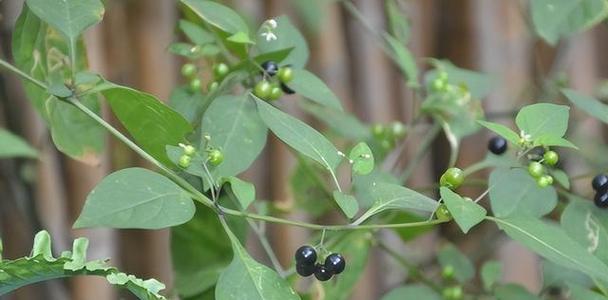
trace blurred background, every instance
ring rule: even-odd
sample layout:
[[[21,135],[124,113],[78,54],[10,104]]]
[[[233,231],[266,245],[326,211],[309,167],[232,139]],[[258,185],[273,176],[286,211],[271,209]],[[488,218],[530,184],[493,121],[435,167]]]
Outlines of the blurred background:
[[[399,0],[399,6],[407,14],[411,26],[409,48],[414,54],[421,70],[428,69],[427,57],[450,59],[457,66],[490,74],[496,84],[483,104],[488,119],[508,124],[519,106],[550,96],[543,89],[554,81],[567,79],[573,88],[587,94],[594,94],[607,71],[608,26],[604,24],[550,47],[536,37],[531,29],[527,1],[499,0]],[[29,254],[34,234],[44,228],[52,234],[55,251],[69,249],[73,238],[83,236],[90,238],[89,259],[112,257],[111,264],[142,278],[154,277],[165,283],[170,292],[173,280],[169,247],[169,230],[72,230],[71,225],[79,213],[87,194],[106,173],[129,166],[146,165],[143,161],[115,140],[109,140],[108,148],[99,165],[91,166],[71,160],[54,148],[47,129],[26,98],[17,77],[0,72],[0,126],[26,138],[41,154],[39,160],[10,159],[0,161],[0,232],[4,245],[4,257],[13,258]],[[368,31],[384,31],[387,25],[384,1],[356,0],[351,1],[363,13],[364,24],[339,2],[319,0],[233,0],[225,1],[256,25],[271,17],[287,14],[306,36],[312,56],[307,67],[325,80],[342,100],[345,107],[366,122],[406,121],[411,116],[411,93],[395,64],[384,54],[379,43]],[[169,44],[181,38],[175,28],[181,12],[175,0],[107,0],[105,17],[102,23],[86,32],[90,67],[110,80],[148,92],[166,100],[175,86],[182,80],[179,75],[181,59],[166,52]],[[496,238],[497,229],[491,223],[478,227],[467,238],[452,224],[440,226],[431,234],[404,245],[394,244],[400,249],[415,256],[422,266],[433,261],[432,250],[447,239],[454,243],[477,263],[491,257],[504,261],[504,281],[521,283],[533,292],[541,289],[541,274],[537,258],[513,242],[501,238],[496,248],[484,247],[484,241]],[[296,160],[277,139],[270,139],[266,150],[245,177],[256,183],[259,198],[268,199],[280,206],[289,206],[293,199],[286,181]],[[110,299],[129,298],[107,284],[104,279],[86,277],[40,284],[21,289],[1,300],[34,299]],[[384,271],[396,264],[380,252],[372,251],[365,274],[351,299],[376,299],[403,280],[407,273]],[[449,154],[448,143],[440,138],[415,171],[409,182],[410,186],[427,186],[436,180],[445,167]],[[308,232],[299,229],[271,226],[270,237],[284,266],[290,265],[293,250],[306,241]],[[10,58],[11,31],[24,1],[18,0],[0,0],[0,58]],[[489,132],[483,131],[464,140],[457,165],[466,166],[485,157]],[[576,143],[578,137],[602,138],[602,129],[598,122],[582,119],[569,133]],[[564,166],[572,175],[589,171],[583,161],[571,156]],[[414,132],[405,154],[404,162],[415,153],[417,142],[425,136],[424,130]],[[576,182],[574,189],[588,196],[587,181]],[[287,104],[292,113],[307,119],[294,104]],[[467,188],[463,194],[478,195],[480,190]],[[302,219],[306,216],[294,213],[283,217]],[[259,247],[253,238],[249,247],[255,252]],[[379,232],[389,241],[394,240],[389,233]]]

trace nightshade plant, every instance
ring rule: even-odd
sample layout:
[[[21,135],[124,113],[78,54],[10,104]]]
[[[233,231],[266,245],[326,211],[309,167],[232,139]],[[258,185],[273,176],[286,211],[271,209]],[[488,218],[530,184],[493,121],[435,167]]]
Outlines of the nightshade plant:
[[[443,271],[435,278],[413,270],[407,282],[384,295],[383,299],[530,299],[548,298],[548,287],[559,288],[574,299],[606,299],[608,295],[608,212],[597,207],[590,200],[570,192],[570,176],[560,168],[558,151],[577,151],[577,147],[565,138],[570,111],[563,98],[602,122],[608,123],[608,107],[595,99],[565,88],[553,103],[536,103],[523,107],[515,116],[516,129],[485,120],[481,102],[494,83],[483,74],[458,68],[446,60],[429,60],[430,70],[422,76],[407,47],[407,21],[394,0],[386,0],[389,30],[378,37],[389,57],[396,63],[421,106],[410,123],[365,124],[344,110],[338,97],[314,74],[305,69],[309,54],[305,40],[286,16],[265,21],[254,31],[233,9],[209,0],[181,0],[185,17],[177,25],[188,41],[171,44],[168,50],[189,60],[180,70],[188,83],[175,89],[167,106],[150,94],[116,84],[88,70],[82,33],[103,18],[104,8],[100,0],[27,0],[15,27],[12,49],[14,65],[0,59],[1,68],[21,77],[29,99],[50,127],[53,142],[61,152],[85,163],[94,163],[103,148],[106,131],[152,164],[155,169],[127,168],[108,175],[91,191],[74,228],[95,227],[154,229],[172,227],[172,252],[176,276],[176,291],[183,299],[309,299],[314,288],[295,288],[296,272],[308,276],[322,269],[339,275],[324,283],[313,283],[329,299],[347,299],[360,276],[371,248],[378,247],[411,269],[404,257],[374,235],[379,229],[394,230],[405,242],[430,230],[434,225],[454,221],[465,234],[482,222],[494,223],[507,234],[544,258],[545,289],[537,296],[518,285],[500,283],[501,264],[487,260],[479,270],[480,287],[469,284],[477,272],[471,261],[449,243],[437,252],[437,261]],[[50,238],[45,231],[37,234],[31,255],[14,260],[0,259],[0,296],[32,282],[79,275],[105,276],[110,283],[125,287],[141,299],[166,299],[161,294],[162,284],[152,279],[145,281],[110,268],[105,261],[86,261],[86,239],[75,240],[73,250],[56,258],[51,254]],[[289,220],[272,215],[265,202],[257,201],[255,186],[237,176],[251,166],[265,146],[269,131],[291,148],[299,161],[289,182],[298,207],[316,217],[333,210],[342,212],[342,225],[326,225]],[[605,1],[530,0],[529,11],[535,32],[550,44],[605,20],[608,9]],[[444,133],[451,147],[449,165],[439,180],[438,200],[403,185],[440,131]],[[279,264],[263,230],[265,222],[307,228],[315,232],[309,247],[315,254],[314,261],[305,262],[302,254],[287,270]],[[484,160],[469,166],[455,166],[461,139],[486,128],[510,143],[498,145]],[[392,164],[413,129],[427,131],[418,153],[404,169],[396,171]],[[0,130],[1,157],[35,157],[36,152],[12,134]],[[459,189],[474,172],[491,168],[486,191],[472,199],[459,194]],[[282,110],[283,101],[298,101],[302,109],[327,124],[326,135]],[[250,256],[244,246],[249,230],[259,239],[272,265],[263,265]],[[101,100],[106,102],[129,135],[118,130],[100,116]],[[344,187],[338,177],[340,168],[349,168],[353,183]],[[352,2],[340,1],[347,11],[362,19]],[[604,196],[607,192],[596,182],[597,193]],[[315,275],[322,280],[330,279],[330,273]],[[299,96],[281,100],[282,95],[294,93]]]

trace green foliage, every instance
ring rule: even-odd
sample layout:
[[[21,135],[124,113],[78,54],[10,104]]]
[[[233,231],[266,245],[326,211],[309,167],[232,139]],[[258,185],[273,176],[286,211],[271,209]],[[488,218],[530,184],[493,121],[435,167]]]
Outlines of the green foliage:
[[[465,256],[462,252],[452,245],[448,244],[441,249],[438,253],[438,258],[440,265],[444,268],[448,266],[453,267],[454,271],[454,276],[459,282],[464,283],[472,279],[475,275],[475,270],[473,265],[469,258]]]
[[[349,219],[354,217],[359,210],[359,206],[356,198],[350,195],[348,195],[338,191],[333,191],[333,197],[336,202],[340,208]]]
[[[288,17],[284,16],[280,16],[274,20],[277,22],[277,28],[273,30],[278,39],[274,40],[268,40],[261,35],[264,29],[260,29],[257,35],[256,48],[259,53],[267,53],[287,49],[292,49],[284,59],[274,61],[281,62],[286,65],[290,65],[294,68],[300,69],[306,65],[309,56],[309,52],[306,40],[297,28],[293,25]]]
[[[534,179],[523,169],[496,168],[490,175],[489,182],[489,195],[493,214],[498,217],[521,216],[525,216],[540,217],[547,214],[553,210],[557,204],[558,200],[556,190],[552,187],[540,188]]]
[[[495,284],[498,283],[502,276],[502,264],[497,261],[488,261],[483,264],[480,273],[483,285],[485,291],[491,291]]]
[[[474,226],[481,222],[485,217],[487,212],[484,208],[469,199],[465,199],[446,187],[441,187],[440,192],[441,196],[452,216],[463,232],[466,233]]]
[[[289,87],[293,89],[298,94],[308,99],[317,103],[340,111],[343,110],[340,101],[337,97],[327,86],[322,80],[312,73],[303,69],[294,69],[294,79],[289,83]]]
[[[506,284],[496,288],[496,298],[499,300],[513,300],[517,299],[526,300],[539,300],[541,299],[532,294],[523,287],[519,285],[513,284]]]
[[[332,251],[340,253],[344,256],[347,262],[347,270],[346,270],[330,282],[323,284],[324,291],[327,299],[343,300],[350,299],[354,288],[365,270],[371,245],[371,236],[366,232],[351,232],[344,235],[336,245],[332,247]]]
[[[608,123],[608,106],[602,103],[596,99],[592,97],[587,96],[576,91],[571,89],[563,89],[562,92],[570,102],[583,111],[595,118],[605,123]]]
[[[235,12],[231,9],[225,6],[212,1],[198,0],[182,0],[181,2],[191,9],[196,14],[207,23],[229,34],[236,34],[240,32],[247,34],[249,33],[249,28],[243,19]]]
[[[66,251],[58,258],[53,257],[51,250],[51,238],[47,231],[41,231],[35,235],[31,256],[22,257],[14,260],[0,260],[0,296],[8,293],[23,286],[49,280],[84,275],[104,276],[109,283],[129,290],[141,300],[162,300],[167,299],[158,293],[166,287],[155,279],[142,280],[132,275],[127,275],[108,265],[106,260],[100,260],[86,261],[86,253],[89,241],[85,238],[74,239],[72,252]]]
[[[569,203],[561,215],[561,224],[563,229],[571,238],[577,242],[589,252],[601,260],[608,265],[608,248],[601,246],[608,243],[608,220],[606,212],[601,210],[588,201],[577,197],[571,197]]]
[[[225,182],[230,184],[231,191],[235,196],[239,203],[241,209],[245,210],[254,202],[255,198],[255,186],[251,183],[247,182],[236,177],[230,176],[232,177],[225,178]]]
[[[0,159],[17,157],[34,158],[38,157],[38,152],[23,139],[0,127]]]
[[[444,299],[437,292],[425,285],[421,284],[410,284],[393,289],[382,297],[381,300],[399,300],[408,298],[422,300],[439,300]]]
[[[189,194],[167,178],[157,173],[140,168],[131,168],[118,171],[107,176],[88,196],[84,207],[78,219],[74,224],[74,228],[95,227],[103,226],[115,228],[133,228],[158,229],[178,225],[186,222],[194,216],[195,208]]]
[[[353,174],[362,175],[366,175],[372,172],[374,168],[374,159],[372,151],[366,143],[362,142],[352,148],[348,156],[349,160],[352,164],[352,170]]]

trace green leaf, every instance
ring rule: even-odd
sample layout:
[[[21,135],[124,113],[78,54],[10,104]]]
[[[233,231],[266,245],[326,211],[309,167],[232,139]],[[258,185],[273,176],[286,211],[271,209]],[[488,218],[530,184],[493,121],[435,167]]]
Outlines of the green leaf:
[[[565,147],[569,148],[578,149],[578,147],[569,141],[563,138],[551,135],[541,135],[534,141],[533,146],[554,146]]]
[[[256,47],[261,55],[263,53],[273,52],[279,50],[291,48],[292,49],[289,54],[282,62],[286,65],[290,65],[294,68],[299,69],[304,67],[308,61],[309,51],[307,43],[305,39],[298,29],[293,25],[287,16],[279,16],[278,18],[274,18],[277,23],[277,28],[273,29],[273,32],[278,39],[269,41],[260,34],[266,31],[262,28],[257,34]],[[298,77],[295,75],[294,79]]]
[[[577,197],[570,197],[570,201],[561,215],[561,224],[563,229],[571,238],[577,242],[589,252],[594,255],[608,265],[608,247],[604,246],[608,244],[608,213],[602,209],[598,208],[590,201]]]
[[[587,29],[602,21],[608,14],[608,3],[603,0],[531,0],[530,5],[532,19],[535,31],[542,38],[551,45],[555,45],[559,39]]]
[[[427,286],[423,284],[409,284],[409,285],[398,287],[393,289],[382,297],[381,300],[401,300],[406,299],[429,300],[442,300],[443,298],[434,290]]]
[[[253,162],[264,148],[267,136],[267,129],[257,113],[256,106],[254,102],[245,95],[237,96],[226,95],[215,98],[204,114],[201,125],[202,134],[210,136],[209,146],[220,149],[224,155],[224,161],[219,165],[211,169],[211,172],[215,178],[228,177],[236,175],[246,170]],[[204,138],[200,148],[204,148]]]
[[[421,84],[418,83],[418,68],[416,64],[415,60],[412,54],[400,41],[393,37],[389,35],[385,35],[385,38],[397,59],[397,64],[405,76],[406,77],[408,86],[413,87],[417,87]]]
[[[24,140],[18,136],[13,134],[7,130],[0,128],[0,158],[24,157],[27,158],[35,158],[38,156],[38,152]]]
[[[570,283],[571,284],[568,284],[570,294],[572,299],[597,300],[604,300],[608,299],[607,296],[598,293],[579,285]]]
[[[293,170],[289,180],[290,186],[290,193],[294,198],[296,207],[305,211],[313,217],[319,217],[333,207],[333,195],[324,186],[325,182],[323,177],[324,171],[321,166],[299,155],[298,156],[298,164]]]
[[[128,168],[113,173],[104,178],[87,197],[83,210],[74,225],[75,228],[94,227],[128,228],[159,229],[181,224],[191,219],[195,211],[195,207],[188,193],[164,176],[142,168]]]
[[[513,284],[505,284],[507,285],[497,286],[495,293],[497,300],[539,300],[541,299],[534,295],[529,292],[523,287],[519,285]]]
[[[489,194],[492,210],[495,216],[500,217],[505,217],[519,215],[538,217],[545,215],[552,211],[557,204],[557,193],[553,187],[547,187],[543,188],[539,187],[534,179],[530,176],[526,170],[519,168],[514,169],[508,168],[497,168],[490,174],[489,183],[490,188]]]
[[[519,242],[550,261],[568,268],[581,271],[589,275],[605,281],[608,279],[608,266],[594,256],[587,252],[587,250],[572,239],[560,228],[554,224],[545,222],[531,217],[515,217],[506,219],[490,218],[493,221],[510,237]]]
[[[400,181],[393,175],[387,172],[385,172],[377,168],[373,170],[370,174],[366,175],[359,175],[353,176],[353,188],[355,195],[359,202],[361,208],[368,209],[373,205],[376,198],[376,194],[377,190],[376,185],[380,183],[384,183],[396,185],[401,185]]]
[[[192,10],[192,11],[206,22],[219,29],[228,33],[233,34],[240,32],[247,34],[249,33],[249,28],[245,22],[236,12],[229,8],[213,1],[195,0],[182,0],[180,1]]]
[[[438,260],[443,269],[444,268],[450,266],[454,269],[454,277],[461,283],[465,283],[472,279],[475,275],[475,270],[473,265],[469,258],[466,256],[458,249],[451,244],[448,244],[439,251],[438,256]]]
[[[278,138],[302,154],[314,160],[332,172],[334,171],[342,159],[338,154],[338,150],[320,133],[305,123],[285,113],[262,100],[256,98],[257,105],[259,114],[263,121]]]
[[[542,136],[546,136],[563,137],[566,132],[568,126],[569,110],[568,106],[545,103],[539,103],[523,107],[516,116],[516,123],[519,129],[531,137],[533,141]]]
[[[73,243],[72,256],[72,260],[64,264],[64,269],[68,270],[75,271],[85,268],[86,262],[86,251],[88,247],[88,239],[84,238],[76,238]]]
[[[199,25],[194,23],[187,20],[180,20],[178,25],[180,30],[182,31],[191,42],[197,45],[202,45],[214,42],[215,40],[212,33],[204,29]]]
[[[566,189],[570,189],[570,180],[567,174],[563,171],[559,169],[552,169],[550,172],[553,177],[557,183],[558,183]]]
[[[448,83],[458,86],[465,86],[471,94],[473,98],[480,99],[485,97],[492,91],[495,86],[495,79],[487,74],[473,71],[457,67],[448,60],[433,60],[433,64],[438,69],[445,71],[448,75]],[[433,72],[429,78],[433,78],[437,75]]]
[[[316,104],[309,101],[300,102],[302,108],[315,117],[320,121],[325,123],[331,130],[340,136],[352,140],[366,140],[370,138],[370,130],[367,125],[363,124],[357,117],[347,112],[340,110]]]
[[[488,291],[488,292],[492,290],[493,286],[501,279],[502,275],[502,264],[498,261],[488,261],[483,264],[481,271],[481,277],[483,284],[484,290]]]
[[[83,31],[97,23],[103,18],[104,12],[104,7],[101,1],[97,0],[27,0],[26,2],[29,7],[38,17],[58,30],[66,36],[70,40],[75,41]]]
[[[578,108],[595,118],[605,123],[608,123],[608,105],[604,104],[598,100],[594,98],[580,93],[574,90],[570,89],[563,89],[562,92],[570,102],[571,102]]]
[[[294,73],[293,80],[287,85],[298,94],[319,104],[341,111],[343,110],[339,99],[320,78],[308,71],[303,69],[294,69],[293,72]]]
[[[173,165],[167,156],[165,146],[168,145],[176,145],[184,140],[185,136],[192,131],[191,125],[179,114],[161,102],[155,96],[129,88],[116,85],[110,85],[112,86],[102,92],[110,105],[114,113],[135,140],[144,150],[162,163],[169,166]]]
[[[245,181],[233,176],[231,176],[224,179],[224,181],[230,184],[231,189],[234,194],[240,205],[242,210],[246,210],[253,201],[255,201],[255,186],[251,183]]]
[[[276,272],[254,260],[247,252],[236,237],[225,223],[224,228],[230,239],[233,250],[233,259],[229,266],[222,272],[218,280],[215,291],[215,296],[217,300],[247,299],[282,299],[280,300],[301,299],[298,295],[289,285],[286,281],[279,276]]]
[[[251,40],[247,33],[242,32],[238,32],[228,37],[227,40],[228,41],[241,44],[255,44],[255,42]]]
[[[407,14],[403,12],[396,0],[390,0],[385,2],[385,8],[388,20],[390,32],[395,38],[398,41],[405,44],[409,40],[410,34],[410,26]]]
[[[370,237],[368,233],[363,231],[346,233],[335,246],[331,247],[334,252],[341,253],[347,262],[345,271],[338,276],[336,276],[327,284],[323,284],[325,291],[325,299],[340,300],[344,300],[351,299],[351,294],[364,273],[368,258],[371,245]]]
[[[441,187],[440,192],[442,198],[453,217],[456,222],[464,233],[468,233],[471,228],[481,222],[485,217],[487,213],[485,209],[473,201],[465,199],[448,188],[444,187]]]
[[[573,270],[551,262],[546,260],[542,261],[542,270],[543,288],[546,288],[558,286],[565,286],[573,283],[578,285],[589,286],[593,284],[592,280],[585,274],[577,270]]]
[[[181,114],[183,118],[187,120],[188,122],[193,123],[197,115],[197,112],[201,111],[202,107],[206,103],[203,96],[200,92],[192,93],[188,86],[182,86],[174,89],[171,94],[169,98],[169,105],[172,109]]]
[[[355,197],[351,195],[348,195],[338,191],[333,191],[333,197],[336,202],[340,208],[349,219],[353,218],[359,210],[359,206],[357,201]]]
[[[416,210],[431,213],[435,211],[438,205],[437,201],[427,197],[414,191],[396,184],[392,184],[380,182],[373,182],[369,192],[374,198],[374,204],[356,221],[360,223],[372,216],[387,210]]]
[[[476,121],[481,125],[501,136],[506,139],[510,142],[515,145],[518,145],[519,143],[520,138],[518,134],[509,128],[501,124],[483,121],[481,120]]]
[[[374,159],[372,151],[366,143],[360,141],[356,146],[352,148],[348,156],[349,159],[352,164],[352,170],[353,174],[362,175],[366,175],[372,172],[374,168]]]

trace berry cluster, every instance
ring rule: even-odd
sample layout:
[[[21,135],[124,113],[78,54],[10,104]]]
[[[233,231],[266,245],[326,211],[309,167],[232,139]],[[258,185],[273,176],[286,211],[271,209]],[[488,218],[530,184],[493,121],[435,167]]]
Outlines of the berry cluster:
[[[191,63],[187,63],[182,66],[181,70],[181,74],[186,78],[190,79],[189,83],[189,87],[192,92],[196,92],[201,90],[202,85],[201,81],[198,77],[199,70],[197,66]],[[207,92],[212,92],[216,90],[219,86],[219,82],[225,78],[230,71],[230,67],[224,63],[218,63],[212,66],[214,80],[209,83],[207,87]]]
[[[404,138],[407,134],[407,127],[402,123],[398,121],[394,121],[388,125],[380,124],[374,124],[371,128],[371,132],[373,137],[380,143],[381,147],[387,150],[391,149],[395,146],[398,141]]]
[[[507,140],[500,136],[496,136],[489,140],[488,146],[488,150],[492,153],[498,155],[505,153],[508,147],[508,145]]]
[[[289,94],[294,94],[293,90],[289,88],[286,84],[292,80],[294,75],[293,70],[288,66],[280,67],[273,61],[266,61],[261,64],[261,68],[263,69],[263,79],[254,86],[253,93],[258,98],[271,101],[278,100],[284,93]],[[271,80],[276,75],[277,80]],[[266,79],[271,79],[270,81]]]
[[[332,276],[340,274],[344,271],[346,264],[345,260],[339,253],[332,253],[325,258],[324,264],[317,263],[317,252],[312,246],[304,245],[297,249],[295,253],[296,267],[296,272],[303,277],[307,277],[314,274],[318,281],[326,281],[332,278]]]
[[[594,202],[596,206],[600,208],[604,208],[608,207],[608,176],[604,174],[599,174],[593,178],[592,182],[592,186],[596,193],[594,197]]]
[[[546,171],[545,165],[552,167],[558,163],[559,159],[558,154],[554,151],[549,150],[543,153],[539,153],[538,156],[542,155],[542,159],[535,161],[531,161],[528,166],[528,171],[531,176],[536,179],[537,185],[540,187],[545,187],[553,184],[554,179],[551,175],[547,174],[547,169]]]
[[[183,150],[183,154],[180,157],[178,161],[178,165],[182,168],[186,169],[191,165],[192,159],[196,153],[196,149],[192,145],[188,145],[180,144]],[[208,161],[212,166],[216,166],[222,163],[224,159],[223,153],[219,149],[209,148],[206,150],[208,157]]]

